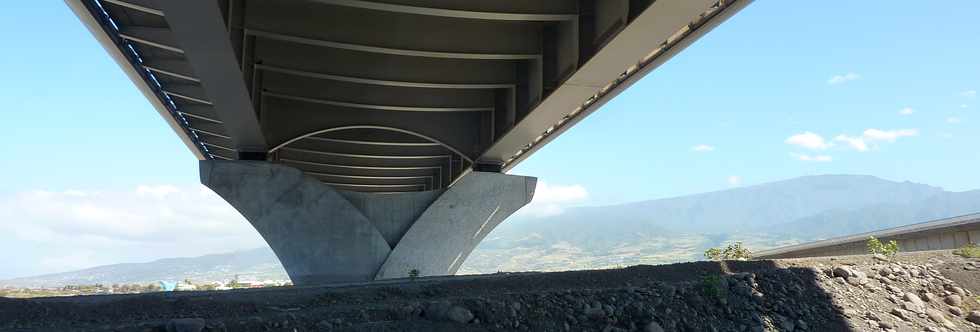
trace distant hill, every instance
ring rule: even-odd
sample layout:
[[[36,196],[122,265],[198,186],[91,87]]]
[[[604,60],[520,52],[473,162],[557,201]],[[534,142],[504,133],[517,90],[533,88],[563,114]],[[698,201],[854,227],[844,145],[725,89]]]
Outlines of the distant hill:
[[[499,271],[542,270],[563,270],[698,260],[705,249],[730,241],[741,241],[754,250],[926,221],[980,211],[980,191],[949,192],[937,187],[909,182],[897,182],[864,175],[821,175],[802,177],[764,184],[707,193],[609,206],[571,208],[558,215],[540,219],[514,218],[502,224],[486,238],[462,266],[460,273],[489,273]],[[274,254],[267,248],[189,258],[165,259],[147,263],[110,265],[71,272],[1,281],[0,285],[45,285],[152,282],[158,280],[229,280],[236,274],[264,279],[283,279],[285,275]]]
[[[572,208],[559,215],[540,219],[513,219],[502,224],[484,240],[460,270],[469,273],[526,269],[557,270],[573,268],[596,268],[643,263],[666,263],[700,259],[704,250],[731,241],[743,241],[753,251],[819,239],[891,227],[980,211],[980,191],[949,192],[937,187],[909,182],[897,182],[864,175],[821,175],[801,177],[758,185],[692,195],[609,206]]]
[[[893,182],[870,176],[852,175],[822,175],[802,177],[759,185],[672,198],[652,200],[609,206],[572,208],[559,215],[536,220],[516,220],[505,222],[491,236],[504,236],[498,242],[511,242],[533,233],[547,235],[538,241],[558,240],[600,246],[615,245],[625,238],[640,237],[651,234],[702,233],[731,233],[791,223],[833,211],[842,214],[857,212],[867,207],[882,206],[906,206],[924,204],[935,211],[928,216],[942,215],[948,211],[978,208],[980,204],[962,206],[953,210],[933,197],[959,197],[960,193],[950,193],[936,187],[908,182]],[[841,229],[844,233],[861,227]],[[902,219],[914,221],[917,215]],[[880,224],[877,220],[866,222]]]
[[[129,263],[100,266],[76,271],[13,279],[0,281],[0,286],[27,287],[59,287],[65,285],[98,284],[129,284],[136,283],[143,284],[161,281],[177,281],[187,279],[194,281],[223,281],[232,280],[238,274],[243,279],[288,279],[274,253],[267,247],[229,253],[205,255],[197,257],[175,258],[167,258],[144,263]]]
[[[827,238],[871,231],[938,219],[980,212],[980,190],[962,192],[943,192],[920,201],[905,203],[884,203],[871,205],[858,208],[829,210],[812,216],[758,230],[776,234],[796,235],[797,236],[808,235],[813,238]]]

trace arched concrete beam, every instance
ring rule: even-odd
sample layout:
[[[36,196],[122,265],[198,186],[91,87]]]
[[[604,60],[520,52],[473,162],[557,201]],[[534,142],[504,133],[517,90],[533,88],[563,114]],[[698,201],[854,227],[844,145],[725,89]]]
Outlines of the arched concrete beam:
[[[408,276],[411,270],[418,270],[420,275],[451,275],[455,273],[475,247],[492,230],[510,215],[531,201],[536,184],[536,178],[475,171],[464,176],[448,189],[428,207],[399,241],[377,274],[376,279],[400,278]]]
[[[368,281],[373,279],[379,267],[390,253],[390,246],[381,233],[363,213],[332,187],[304,174],[297,168],[260,161],[231,161],[205,160],[200,162],[201,182],[217,193],[243,214],[263,237],[277,255],[295,285],[343,282]]]
[[[369,129],[386,130],[410,135],[421,138],[442,146],[469,162],[473,163],[472,159],[454,147],[444,142],[429,136],[424,135],[414,131],[394,127],[370,125],[352,125],[350,126],[346,126],[336,127],[314,131],[295,137],[277,145],[269,150],[270,153],[286,147],[290,144],[299,140],[321,134],[345,130],[362,129]]]
[[[216,192],[245,216],[275,252],[295,285],[304,285],[368,281],[377,279],[407,277],[411,269],[418,269],[421,275],[453,275],[476,245],[504,219],[531,200],[536,182],[536,178],[483,172],[469,172],[448,189],[398,194],[381,194],[339,191],[293,167],[262,161],[234,161],[206,160],[200,162],[201,182]]]

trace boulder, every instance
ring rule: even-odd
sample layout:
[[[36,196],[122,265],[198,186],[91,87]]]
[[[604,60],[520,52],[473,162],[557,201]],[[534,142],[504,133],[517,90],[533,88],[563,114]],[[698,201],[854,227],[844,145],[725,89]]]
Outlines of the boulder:
[[[889,312],[893,315],[905,321],[909,321],[911,320],[911,316],[906,311],[899,308],[894,308]]]
[[[470,322],[474,317],[473,313],[469,310],[463,307],[459,306],[453,306],[447,311],[446,315],[448,319],[455,322],[464,324]]]
[[[955,306],[957,307],[961,305],[963,301],[961,296],[957,294],[952,294],[950,295],[945,297],[944,302],[949,305],[951,306]]]
[[[203,330],[206,325],[206,321],[201,318],[181,318],[177,319],[173,319],[168,322],[166,328],[167,332],[199,332]]]
[[[857,276],[854,274],[854,270],[849,267],[845,266],[839,266],[834,268],[833,272],[835,277],[848,278],[848,277]]]
[[[644,332],[663,332],[665,331],[657,322],[653,321],[649,322],[644,328]]]
[[[920,297],[913,293],[907,292],[903,295],[903,299],[915,305],[919,306],[923,306],[924,304]]]
[[[975,324],[980,325],[980,310],[975,310],[970,312],[967,316],[966,320]]]
[[[602,306],[590,306],[585,309],[584,313],[586,317],[595,320],[601,319],[607,317],[605,310],[603,310]]]
[[[926,315],[933,321],[939,324],[948,329],[956,330],[956,326],[950,321],[949,321],[941,311],[934,309],[930,308],[926,310]]]

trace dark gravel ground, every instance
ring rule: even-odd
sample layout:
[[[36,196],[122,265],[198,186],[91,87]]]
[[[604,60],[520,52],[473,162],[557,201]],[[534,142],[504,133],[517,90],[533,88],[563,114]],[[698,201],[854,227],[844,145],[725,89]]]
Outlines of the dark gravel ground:
[[[842,265],[869,271],[891,264],[926,265],[947,277],[924,281],[909,277],[888,283],[910,289],[928,287],[938,294],[946,284],[959,284],[976,296],[980,271],[963,269],[972,262],[943,252],[901,255],[892,262],[882,262],[867,256],[740,262],[700,262],[653,266],[636,266],[623,269],[429,278],[363,285],[300,287],[209,292],[188,292],[28,299],[0,299],[0,330],[25,331],[390,331],[806,331],[922,330],[933,325],[928,318],[904,322],[910,329],[871,327],[865,314],[854,308],[872,307],[861,301],[889,302],[883,281],[875,279],[851,286],[833,277],[833,267]],[[976,297],[967,297],[962,317],[951,317],[951,324],[964,331],[972,331],[979,326],[968,322],[965,316],[976,302]]]

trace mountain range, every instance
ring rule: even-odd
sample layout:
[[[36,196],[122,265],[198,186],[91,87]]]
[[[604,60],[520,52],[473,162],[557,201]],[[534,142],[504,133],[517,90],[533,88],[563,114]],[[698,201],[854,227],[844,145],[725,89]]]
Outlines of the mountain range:
[[[755,250],[903,225],[980,211],[980,191],[950,192],[937,187],[909,182],[897,182],[864,175],[818,175],[686,196],[616,205],[570,208],[557,215],[543,218],[514,218],[500,225],[477,248],[462,267],[459,273],[483,273],[530,270],[546,271],[666,263],[699,259],[703,250],[731,241],[743,241],[750,249]],[[66,284],[117,283],[142,283],[160,280],[229,280],[237,275],[263,279],[285,279],[285,274],[271,250],[260,248],[251,250],[190,258],[173,258],[144,263],[106,265],[78,271],[0,281],[0,286],[54,286]]]
[[[461,272],[468,273],[520,270],[556,270],[667,263],[700,259],[705,249],[733,241],[743,241],[752,251],[898,226],[980,211],[980,190],[951,192],[938,187],[909,182],[898,182],[865,175],[817,175],[706,193],[608,206],[570,208],[558,215],[537,219],[515,219],[502,224],[482,242],[462,267]]]
[[[196,282],[207,281],[230,281],[237,277],[241,280],[289,280],[271,248],[265,247],[228,253],[204,255],[196,257],[168,258],[142,263],[127,263],[99,266],[75,271],[12,279],[0,281],[0,286],[19,287],[29,288],[34,287],[60,287],[65,285],[122,284],[146,284],[161,281],[176,281],[188,279]]]

